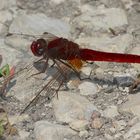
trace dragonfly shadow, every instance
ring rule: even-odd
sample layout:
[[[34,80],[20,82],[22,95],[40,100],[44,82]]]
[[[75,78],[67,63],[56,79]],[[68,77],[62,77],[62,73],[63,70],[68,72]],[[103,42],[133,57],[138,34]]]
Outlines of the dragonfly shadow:
[[[113,79],[105,79],[107,78],[102,79],[97,77],[93,77],[92,81],[97,84],[101,85],[101,86],[106,84],[107,85],[112,86],[116,85],[118,87],[129,87],[134,83],[134,79],[132,77],[128,76],[118,76],[120,77],[116,76],[114,77],[111,78]]]
[[[16,85],[16,80],[13,80],[9,82],[4,85],[2,85],[2,88],[0,92],[0,97],[5,100],[9,99],[7,98],[6,95],[10,90],[11,88],[12,90],[12,87]],[[9,97],[10,97],[10,96],[9,95]]]
[[[132,77],[128,76],[119,76],[111,77],[110,79],[105,77],[106,78],[100,78],[92,76],[91,79],[92,80],[88,79],[89,77],[89,76],[83,73],[81,73],[81,77],[79,77],[85,80],[83,81],[90,81],[94,83],[97,84],[102,85],[100,86],[106,85],[110,86],[125,87],[129,87],[134,83],[134,79]],[[46,76],[42,79],[45,80],[49,77],[52,76],[52,78],[53,78],[59,82],[60,81],[63,79],[64,83],[65,83],[71,79],[71,78],[76,77],[78,78],[78,76],[76,76],[75,72],[72,72],[72,71],[67,75],[67,79],[64,79],[64,74],[68,72],[66,71],[65,73],[65,70],[63,75],[62,75],[60,71],[59,71],[57,66],[55,65],[51,66],[47,68]],[[34,67],[39,71],[41,71],[44,65],[45,65],[45,61],[42,61],[34,63]],[[60,75],[58,79],[55,79],[54,74],[55,76],[56,72]],[[133,93],[133,94],[138,92],[140,89],[140,87],[138,87]],[[63,66],[62,68],[64,71],[66,67],[67,66]]]
[[[54,75],[55,72],[57,72],[57,67],[55,66],[48,66],[45,72],[43,73],[46,73],[46,76],[42,79],[45,80],[49,77]],[[41,61],[37,62],[34,62],[33,66],[40,72],[42,71],[44,66],[46,65],[45,61]]]
[[[16,85],[16,80],[11,80],[8,85],[6,89],[6,92],[8,92],[12,87]]]
[[[41,71],[45,64],[45,61],[36,61],[38,62],[33,62],[33,66],[39,71]]]

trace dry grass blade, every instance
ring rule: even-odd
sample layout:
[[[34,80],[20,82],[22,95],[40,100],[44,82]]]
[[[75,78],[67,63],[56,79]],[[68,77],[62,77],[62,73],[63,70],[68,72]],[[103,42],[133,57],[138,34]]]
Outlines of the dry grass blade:
[[[18,130],[12,125],[11,124],[8,118],[8,113],[5,111],[6,110],[0,107],[0,120],[1,124],[0,124],[2,129],[3,126],[3,131],[4,129],[3,134],[3,135],[7,135],[5,136],[10,135],[14,135],[18,134]]]

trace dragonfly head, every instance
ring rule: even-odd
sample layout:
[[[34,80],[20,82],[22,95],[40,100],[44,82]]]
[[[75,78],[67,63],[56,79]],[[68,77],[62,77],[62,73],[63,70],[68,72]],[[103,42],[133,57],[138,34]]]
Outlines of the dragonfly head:
[[[34,55],[39,57],[43,55],[45,53],[45,49],[47,45],[46,41],[43,39],[39,39],[37,40],[32,42],[31,46],[31,50]]]

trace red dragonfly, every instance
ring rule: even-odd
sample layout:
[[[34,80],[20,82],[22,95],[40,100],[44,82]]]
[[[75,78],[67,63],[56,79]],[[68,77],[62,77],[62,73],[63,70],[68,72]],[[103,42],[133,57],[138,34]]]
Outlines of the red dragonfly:
[[[32,42],[31,47],[32,52],[35,56],[39,57],[43,57],[39,60],[46,60],[46,64],[43,69],[42,72],[44,72],[47,68],[48,64],[48,60],[50,59],[54,61],[55,64],[57,59],[59,61],[65,64],[65,61],[68,61],[69,68],[70,67],[77,69],[80,69],[82,66],[82,61],[105,61],[109,62],[128,63],[140,63],[140,56],[138,55],[126,54],[116,53],[104,52],[88,49],[84,48],[80,48],[79,45],[67,39],[63,38],[53,37],[55,38],[50,38],[52,39],[48,41],[43,38],[37,39],[37,40]],[[48,34],[46,33],[45,33],[43,34]]]
[[[41,60],[45,59],[46,61],[46,66],[45,70],[46,70],[49,58],[55,62],[55,60],[57,60],[61,62],[61,60],[64,60],[70,62],[72,65],[75,61],[76,63],[74,66],[78,67],[77,68],[82,66],[81,61],[105,61],[109,62],[128,63],[140,63],[140,56],[138,55],[126,54],[116,53],[104,52],[88,49],[84,48],[80,48],[79,45],[67,39],[63,38],[53,37],[55,38],[50,41],[46,40],[43,38],[37,39],[37,40],[32,42],[31,47],[32,52],[35,56],[39,57],[43,57],[42,58]],[[77,63],[78,61],[79,63],[81,65],[76,65]]]

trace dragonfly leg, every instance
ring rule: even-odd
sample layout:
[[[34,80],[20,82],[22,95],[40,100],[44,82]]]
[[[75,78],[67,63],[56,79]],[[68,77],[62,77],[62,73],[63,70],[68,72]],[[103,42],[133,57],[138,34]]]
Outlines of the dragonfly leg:
[[[88,64],[93,64],[95,62],[92,62],[84,61]]]
[[[64,81],[63,79],[60,83],[60,84],[54,95],[54,96],[57,95],[57,100],[58,98],[58,92],[63,84],[64,82]]]
[[[52,67],[56,64],[53,60],[53,64],[49,67]]]

